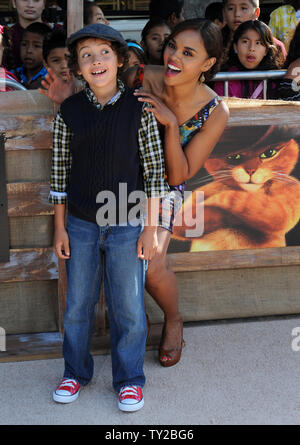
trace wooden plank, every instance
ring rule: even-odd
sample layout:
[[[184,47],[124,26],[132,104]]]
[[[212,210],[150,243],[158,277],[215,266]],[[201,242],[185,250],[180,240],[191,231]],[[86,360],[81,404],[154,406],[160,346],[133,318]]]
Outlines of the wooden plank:
[[[179,289],[179,307],[185,322],[237,318],[267,316],[300,314],[300,265],[285,267],[267,267],[211,271],[188,272],[178,273],[177,278]],[[145,299],[145,304],[151,323],[163,323],[163,313],[151,297],[146,292]]]
[[[49,216],[20,217],[13,217],[9,218],[9,244],[11,249],[35,248],[46,247],[52,247],[53,243],[53,215]]]
[[[5,330],[7,334],[31,333],[57,331],[58,327],[57,319],[58,313],[57,284],[57,280],[46,280],[42,281],[33,281],[5,283],[0,283],[0,324]]]
[[[30,115],[37,114],[39,115],[44,114],[50,114],[54,115],[54,105],[52,101],[45,96],[39,93],[38,90],[29,90],[25,91],[17,91],[5,92],[1,93],[0,123],[2,117],[10,115],[14,116],[19,115],[25,115],[30,113]]]
[[[48,198],[50,187],[49,182],[40,182],[38,183],[13,183],[7,184],[8,202],[8,216],[10,217],[52,215],[54,212],[54,206],[48,202]]]
[[[0,363],[11,362],[15,362],[29,360],[36,360],[58,358],[62,358],[62,335],[58,332],[44,332],[46,333],[29,334],[7,335],[6,340],[6,351],[0,352]],[[91,343],[91,351],[93,355],[101,355],[110,353],[110,342],[109,335],[107,334],[102,336],[94,336]],[[145,349],[150,350],[156,349],[159,343],[162,328],[161,324],[151,326],[149,338]]]
[[[38,149],[32,150],[14,150],[6,151],[6,175],[8,183],[21,182],[41,182],[50,181],[51,168],[52,150]]]
[[[300,265],[300,247],[296,246],[290,246],[288,247],[257,249],[252,249],[220,251],[194,252],[168,254],[168,259],[170,266],[174,272],[189,272],[205,270],[217,270],[240,269],[247,268],[270,267],[296,265]]]
[[[67,23],[68,36],[83,27],[83,0],[77,0],[76,2],[73,0],[68,0],[67,5],[68,12]]]
[[[57,259],[55,254],[53,248],[36,248],[32,249],[14,249],[10,250],[10,261],[1,264],[0,273],[0,282],[38,281],[45,280],[56,280],[58,277]]]
[[[7,211],[8,207],[7,199],[6,180],[5,154],[5,135],[0,133],[0,262],[5,262],[9,261],[9,231]]]
[[[33,115],[19,115],[14,116],[10,115],[5,116],[0,114],[0,131],[5,132],[7,140],[5,147],[5,151],[14,150],[23,150],[46,149],[48,150],[52,148],[52,137],[53,115]]]

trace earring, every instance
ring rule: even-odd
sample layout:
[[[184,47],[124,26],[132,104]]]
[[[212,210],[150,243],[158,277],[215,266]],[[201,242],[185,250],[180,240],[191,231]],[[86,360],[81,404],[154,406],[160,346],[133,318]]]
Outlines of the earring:
[[[205,81],[205,77],[204,73],[202,73],[199,80],[200,83],[204,83]]]

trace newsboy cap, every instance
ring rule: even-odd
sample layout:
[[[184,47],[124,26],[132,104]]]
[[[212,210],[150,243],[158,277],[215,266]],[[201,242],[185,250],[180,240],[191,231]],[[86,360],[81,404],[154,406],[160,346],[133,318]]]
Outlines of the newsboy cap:
[[[77,31],[69,36],[67,40],[67,45],[70,46],[75,42],[80,39],[92,37],[90,38],[98,38],[109,41],[114,42],[118,42],[123,45],[127,47],[127,44],[120,32],[109,26],[104,24],[98,23],[100,24],[94,24],[88,25]]]

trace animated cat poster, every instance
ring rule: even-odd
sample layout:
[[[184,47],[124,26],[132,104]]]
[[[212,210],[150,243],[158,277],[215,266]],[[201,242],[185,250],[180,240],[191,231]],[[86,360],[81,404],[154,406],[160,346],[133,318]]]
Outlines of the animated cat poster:
[[[186,252],[281,247],[292,245],[300,245],[300,165],[299,153],[300,147],[300,126],[232,126],[227,128],[211,155],[197,175],[186,184],[186,190],[190,192],[177,216],[169,252]],[[202,230],[195,230],[196,225]]]

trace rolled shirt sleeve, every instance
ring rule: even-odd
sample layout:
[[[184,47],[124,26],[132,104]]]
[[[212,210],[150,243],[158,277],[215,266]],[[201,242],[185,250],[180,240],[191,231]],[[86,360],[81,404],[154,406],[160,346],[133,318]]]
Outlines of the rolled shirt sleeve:
[[[156,119],[153,113],[145,111],[145,107],[152,107],[148,104],[144,104],[141,120],[141,123],[138,135],[139,143],[140,157],[143,169],[144,186],[144,190],[148,198],[152,198],[163,197],[170,191],[169,186],[166,180],[164,154],[161,140]]]
[[[67,188],[68,186],[72,160],[69,146],[72,137],[72,133],[65,123],[59,111],[58,110],[53,126],[53,140],[52,161],[50,185],[49,202],[53,204],[67,204]]]

